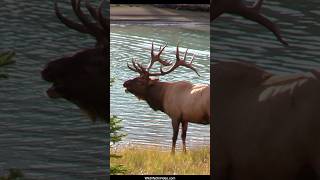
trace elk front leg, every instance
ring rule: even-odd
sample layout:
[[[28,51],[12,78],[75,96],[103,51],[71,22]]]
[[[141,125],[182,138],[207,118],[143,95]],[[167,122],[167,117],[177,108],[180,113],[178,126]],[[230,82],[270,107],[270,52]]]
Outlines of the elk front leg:
[[[182,132],[181,136],[183,144],[183,152],[186,153],[186,138],[188,125],[188,121],[182,121]]]
[[[172,141],[172,145],[171,154],[175,154],[175,150],[177,137],[179,132],[180,121],[178,120],[172,120],[173,134]]]

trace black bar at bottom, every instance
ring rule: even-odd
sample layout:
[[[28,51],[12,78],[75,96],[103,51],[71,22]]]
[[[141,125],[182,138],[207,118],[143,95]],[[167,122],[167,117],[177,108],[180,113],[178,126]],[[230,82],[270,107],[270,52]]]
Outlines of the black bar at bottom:
[[[187,178],[189,178],[199,180],[210,180],[210,176],[208,175],[111,175],[109,180],[131,179],[144,180],[184,180]]]

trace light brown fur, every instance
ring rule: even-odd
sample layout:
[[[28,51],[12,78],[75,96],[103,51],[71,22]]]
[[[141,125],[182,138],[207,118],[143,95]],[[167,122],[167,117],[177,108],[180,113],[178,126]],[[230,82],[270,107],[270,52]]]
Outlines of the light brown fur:
[[[180,122],[182,125],[182,131],[181,136],[183,143],[183,151],[186,152],[186,135],[188,124],[189,122],[194,123],[202,124],[206,124],[210,123],[210,86],[206,84],[192,84],[188,82],[184,81],[179,81],[181,82],[167,83],[164,84],[165,88],[165,93],[163,101],[164,112],[172,119],[173,132],[172,145],[172,153],[176,152],[175,151],[176,142],[179,130]]]
[[[204,114],[209,116],[210,112],[210,89],[209,85],[203,84],[192,84],[185,81],[180,81],[182,82],[167,83],[163,104],[166,115],[167,114],[173,119],[177,120],[181,118],[181,115],[183,121],[187,120],[188,122],[195,123],[205,123],[203,118]]]

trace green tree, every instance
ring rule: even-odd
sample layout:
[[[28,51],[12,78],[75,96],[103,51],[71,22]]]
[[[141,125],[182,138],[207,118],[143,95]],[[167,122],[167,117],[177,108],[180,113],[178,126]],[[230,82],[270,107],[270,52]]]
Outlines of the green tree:
[[[14,62],[13,57],[15,57],[15,52],[13,51],[8,51],[0,53],[0,66],[3,66],[14,63],[15,61]],[[0,78],[7,78],[8,76],[6,74],[0,73]]]
[[[127,135],[121,131],[123,127],[121,124],[122,120],[118,118],[118,117],[114,115],[110,115],[110,148],[111,148],[119,142],[123,140],[121,139]],[[114,164],[110,164],[110,173],[111,175],[120,174],[124,174],[127,170],[124,165]],[[115,154],[110,154],[110,158],[120,158],[123,156]],[[114,79],[111,79],[110,84],[111,87],[114,81]]]
[[[9,170],[8,174],[4,176],[0,176],[0,180],[19,180],[23,178],[24,176],[22,172],[20,171],[22,170],[16,169],[9,169]]]

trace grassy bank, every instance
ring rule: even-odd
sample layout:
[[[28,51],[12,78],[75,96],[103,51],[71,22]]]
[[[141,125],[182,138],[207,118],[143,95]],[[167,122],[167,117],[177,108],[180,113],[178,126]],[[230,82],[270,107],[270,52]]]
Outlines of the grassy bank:
[[[190,149],[189,148],[186,154],[182,153],[181,150],[177,150],[174,156],[170,154],[170,149],[163,149],[156,147],[128,146],[130,147],[123,147],[117,150],[111,150],[111,154],[121,155],[123,157],[119,158],[111,159],[111,164],[119,164],[123,165],[127,168],[127,172],[124,174],[139,175],[193,175],[191,174],[200,175],[209,175],[210,171],[210,151],[209,146]]]

